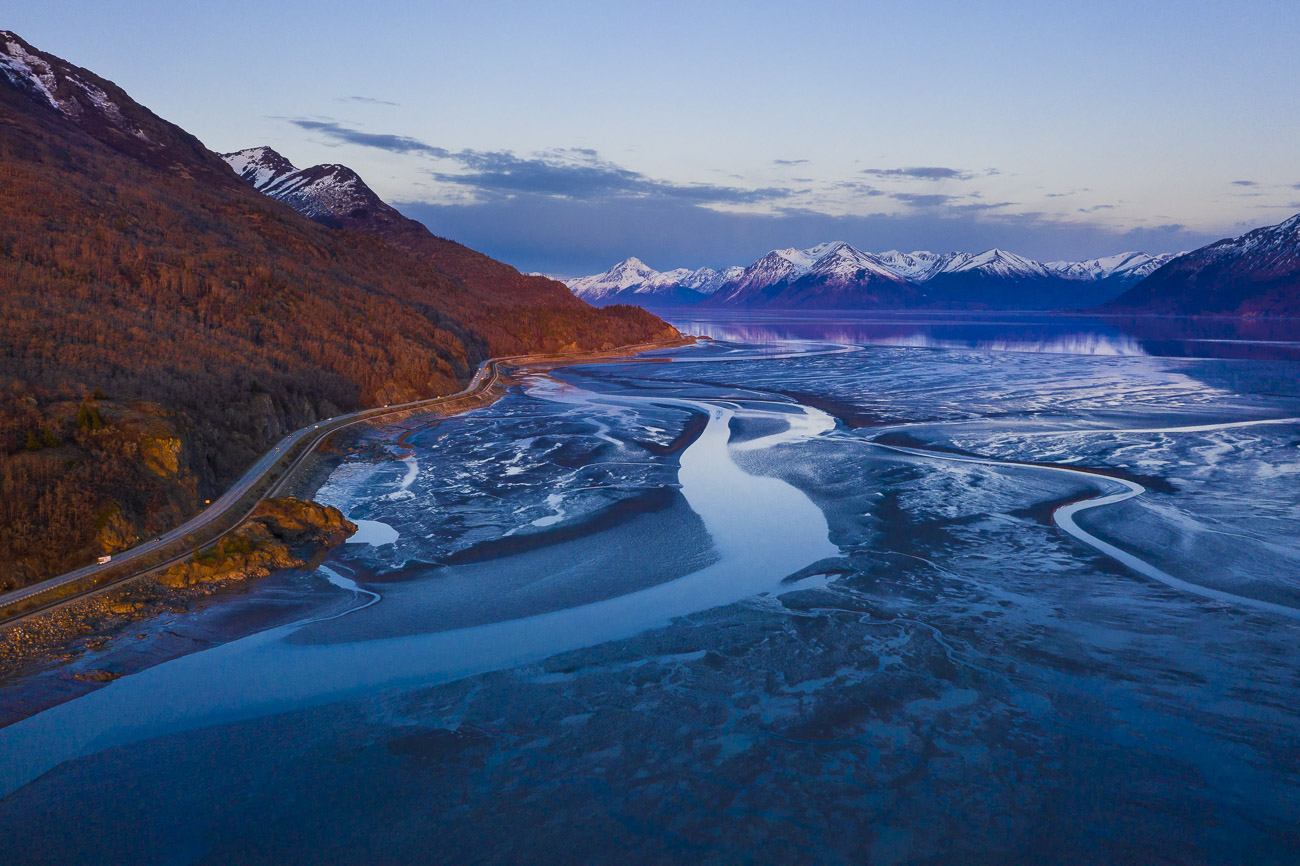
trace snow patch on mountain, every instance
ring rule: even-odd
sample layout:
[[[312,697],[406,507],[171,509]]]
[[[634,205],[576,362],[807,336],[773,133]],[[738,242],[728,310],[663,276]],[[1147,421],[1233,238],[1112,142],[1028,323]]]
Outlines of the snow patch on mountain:
[[[735,267],[720,271],[705,267],[693,270],[684,267],[660,273],[635,257],[631,257],[600,274],[563,281],[576,296],[593,303],[613,302],[627,294],[629,302],[643,302],[651,299],[689,301],[699,299],[714,292],[744,269]]]
[[[954,254],[938,254],[928,251],[902,252],[898,250],[890,250],[874,255],[883,265],[899,277],[914,282],[923,282],[944,266]]]
[[[1149,274],[1182,253],[1151,255],[1139,252],[1127,252],[1083,261],[1058,261],[1046,263],[1046,267],[1053,272],[1068,279],[1081,280],[1102,280],[1114,278],[1123,278],[1135,281]]]
[[[102,88],[85,80],[72,69],[65,66],[57,69],[47,59],[29,51],[22,41],[12,31],[0,30],[0,71],[15,87],[32,95],[71,119],[80,120],[85,117],[88,110],[92,110],[113,126],[145,142],[150,142],[149,137],[137,126],[127,121],[120,108]]]
[[[264,194],[290,205],[312,219],[346,216],[356,210],[381,206],[372,192],[352,169],[338,164],[327,164],[298,169],[287,159],[270,147],[261,146],[221,155],[223,160],[238,174]]]
[[[1220,261],[1237,259],[1249,256],[1257,262],[1259,267],[1273,269],[1284,266],[1289,267],[1300,267],[1300,213],[1277,225],[1259,228],[1237,237],[1218,242],[1195,252],[1206,261]]]
[[[1039,278],[1052,276],[1050,272],[1039,262],[996,248],[974,255],[963,253],[956,253],[933,275],[975,272],[1007,278]]]
[[[288,159],[269,147],[260,146],[222,155],[223,159],[242,177],[261,192],[271,181],[298,171]]]
[[[18,87],[43,98],[51,107],[64,113],[68,110],[55,95],[58,85],[57,78],[51,65],[42,58],[27,51],[10,31],[0,31],[0,69],[13,84]]]

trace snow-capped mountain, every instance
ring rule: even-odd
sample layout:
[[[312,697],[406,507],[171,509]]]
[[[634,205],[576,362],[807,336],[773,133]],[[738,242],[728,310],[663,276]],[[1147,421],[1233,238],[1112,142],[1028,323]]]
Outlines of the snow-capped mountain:
[[[705,267],[694,270],[682,268],[660,273],[635,257],[631,257],[600,274],[564,281],[575,295],[597,306],[619,303],[630,303],[644,306],[693,304],[700,302],[743,271],[740,267],[731,267],[720,271]]]
[[[1043,310],[1088,306],[1097,302],[1092,291],[1094,284],[1068,280],[1037,261],[995,248],[978,254],[954,253],[928,276],[923,283],[928,306],[957,308]],[[1119,289],[1110,292],[1106,297],[1113,297]]]
[[[855,306],[900,306],[913,298],[916,293],[912,285],[889,269],[876,257],[841,241],[821,244],[806,250],[784,249],[770,252],[748,267],[735,279],[725,285],[714,297],[719,303],[789,307],[812,306],[820,307]]]
[[[1277,225],[1256,229],[1235,238],[1225,239],[1177,257],[1159,267],[1143,280],[1107,305],[1108,311],[1300,317],[1300,218],[1299,214]]]
[[[327,164],[298,169],[286,158],[271,148],[263,146],[220,155],[234,171],[266,195],[286,203],[310,218],[331,225],[339,225],[378,220],[406,220],[376,195],[352,169],[338,164]]]
[[[140,160],[149,166],[171,170],[181,175],[209,180],[224,176],[224,171],[198,140],[180,128],[166,122],[133,99],[114,83],[48,53],[36,49],[16,34],[7,30],[0,30],[0,78],[16,99],[26,98],[39,110],[49,111],[120,153]]]
[[[321,224],[377,236],[390,246],[434,266],[437,270],[490,305],[505,297],[512,303],[542,304],[555,311],[586,310],[563,284],[546,277],[523,275],[511,266],[488,257],[454,241],[434,235],[425,225],[405,216],[379,198],[353,170],[343,165],[329,164],[300,169],[270,147],[255,147],[220,156],[222,173],[233,183],[248,183],[269,197],[274,198]]]
[[[955,254],[938,254],[927,251],[902,252],[898,250],[890,250],[885,252],[876,254],[876,258],[888,269],[901,278],[915,282],[923,282],[944,266]]]
[[[931,275],[931,279],[943,274],[978,273],[989,276],[1019,279],[1049,277],[1053,275],[1042,263],[996,248],[974,255],[963,253],[953,253],[935,273]]]
[[[119,105],[107,91],[69,64],[65,66],[35,52],[15,34],[9,31],[0,31],[0,70],[12,84],[74,121],[83,119],[89,114],[97,114],[112,121],[127,134],[148,141],[147,133],[124,116]]]
[[[740,276],[745,269],[740,266],[730,266],[718,271],[707,267],[703,267],[689,273],[682,283],[686,287],[707,296],[715,293],[725,285]],[[683,272],[688,269],[679,269]]]
[[[1094,281],[1120,279],[1133,283],[1143,278],[1182,253],[1159,254],[1154,256],[1139,252],[1127,252],[1078,262],[1060,261],[1046,263],[1045,267],[1054,272],[1069,279],[1088,280]]]
[[[599,300],[609,295],[628,290],[646,292],[662,286],[679,285],[683,276],[690,273],[687,269],[681,269],[665,274],[651,268],[638,258],[630,257],[602,274],[571,280],[567,284],[575,294],[589,300]]]
[[[264,190],[275,179],[289,175],[297,171],[296,167],[286,158],[271,148],[263,146],[221,155],[223,159],[242,177],[260,191]]]
[[[844,308],[951,307],[1019,309],[1063,309],[1089,307],[1108,301],[1174,257],[1127,253],[1080,262],[1055,262],[1046,264],[997,248],[974,254],[964,252],[936,253],[930,251],[866,253],[842,241],[819,244],[811,249],[775,249],[745,268],[733,267],[720,271],[679,269],[661,273],[632,258],[603,274],[566,281],[576,295],[600,303],[626,302],[668,305],[701,301],[710,305]],[[705,293],[706,299],[683,293],[683,288]]]

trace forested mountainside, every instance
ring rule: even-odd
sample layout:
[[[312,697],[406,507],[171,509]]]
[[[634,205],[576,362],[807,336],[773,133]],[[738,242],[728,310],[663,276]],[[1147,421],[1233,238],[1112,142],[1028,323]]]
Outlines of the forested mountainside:
[[[483,358],[496,354],[612,347],[676,335],[674,330],[650,314],[628,307],[593,309],[558,284],[529,277],[449,241],[442,256],[420,255],[373,235],[320,224],[259,193],[187,132],[157,117],[111,83],[0,30],[0,456],[0,589],[79,565],[94,554],[124,548],[192,513],[284,432],[341,411],[457,390]]]
[[[272,148],[262,146],[222,155],[231,168],[265,195],[283,202],[320,224],[378,236],[392,246],[424,261],[461,282],[472,293],[494,307],[507,307],[516,320],[509,327],[520,329],[519,316],[528,316],[528,309],[579,310],[590,316],[590,305],[575,298],[565,284],[542,276],[521,274],[517,269],[454,241],[433,234],[426,226],[405,216],[379,198],[351,168],[336,164],[312,166],[301,170]]]

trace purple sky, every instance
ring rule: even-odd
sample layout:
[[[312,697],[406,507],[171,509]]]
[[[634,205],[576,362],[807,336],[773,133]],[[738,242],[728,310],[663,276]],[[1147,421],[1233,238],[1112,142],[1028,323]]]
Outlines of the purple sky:
[[[300,166],[336,161],[355,167],[379,194],[446,235],[528,269],[567,275],[596,272],[631,254],[659,268],[747,263],[769,249],[841,239],[865,249],[981,250],[995,245],[1043,260],[1092,257],[1132,249],[1160,252],[1189,248],[1300,212],[1300,99],[1300,3],[1248,0],[1228,5],[1191,0],[1176,2],[803,3],[721,2],[624,5],[595,2],[427,4],[313,2],[194,4],[83,1],[9,9],[5,25],[45,49],[111,78],[154,111],[192,131],[216,151],[270,144]]]

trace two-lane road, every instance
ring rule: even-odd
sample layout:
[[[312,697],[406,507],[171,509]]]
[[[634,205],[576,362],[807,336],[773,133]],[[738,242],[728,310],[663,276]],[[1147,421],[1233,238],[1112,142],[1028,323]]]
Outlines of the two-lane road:
[[[579,360],[584,356],[520,355],[486,360],[481,363],[467,386],[456,393],[338,415],[292,432],[267,451],[230,488],[196,516],[155,539],[118,554],[108,563],[92,564],[0,596],[0,625],[57,607],[81,597],[164,568],[217,541],[247,518],[261,501],[277,496],[297,469],[326,437],[348,426],[389,415],[419,409],[428,409],[489,393],[501,378],[500,364]],[[225,531],[178,548],[178,542],[241,510],[240,515]],[[286,454],[296,454],[265,491],[249,502],[248,494],[280,467]],[[595,355],[606,358],[615,354],[625,355],[675,344],[657,343],[624,347]],[[173,548],[177,551],[160,560],[155,557]],[[42,595],[50,595],[49,603],[38,603]],[[68,587],[80,584],[85,587],[79,591]],[[140,563],[137,569],[128,568],[133,563]]]
[[[280,464],[284,456],[305,440],[311,440],[266,493],[246,505],[247,513],[241,516],[240,523],[263,500],[274,496],[292,476],[293,472],[325,437],[347,426],[391,414],[422,408],[434,408],[440,404],[480,395],[489,391],[499,379],[498,365],[513,358],[484,360],[467,387],[453,394],[354,412],[326,419],[288,434],[259,458],[229,489],[190,520],[149,541],[116,555],[107,563],[94,563],[0,596],[0,622],[10,619],[4,613],[17,605],[75,583],[89,581],[95,591],[170,564],[189,555],[193,550],[187,549],[160,562],[152,562],[140,572],[122,571],[124,567],[158,553],[183,538],[205,528],[239,506],[248,493]],[[94,583],[94,575],[123,572],[119,578],[104,584]],[[206,546],[221,538],[222,534],[204,540],[201,546]],[[86,593],[80,593],[59,600],[63,604]],[[30,609],[23,616],[38,612]]]

